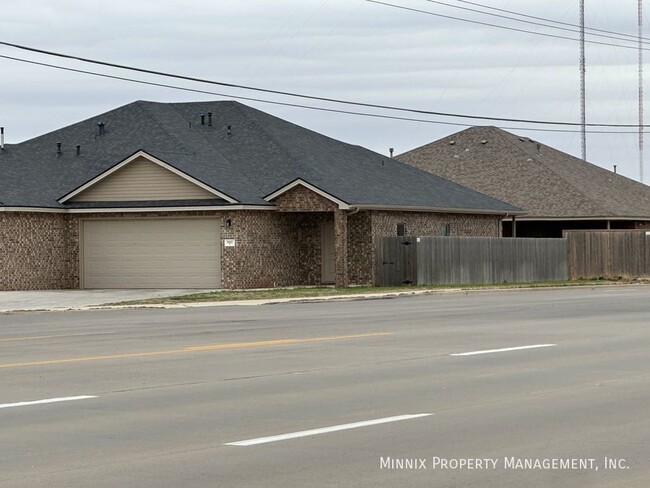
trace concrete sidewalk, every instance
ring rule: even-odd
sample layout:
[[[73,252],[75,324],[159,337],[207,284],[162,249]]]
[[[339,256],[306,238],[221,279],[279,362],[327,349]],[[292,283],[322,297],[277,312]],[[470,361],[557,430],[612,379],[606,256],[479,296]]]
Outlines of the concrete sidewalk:
[[[466,290],[449,288],[436,290],[406,290],[402,292],[394,292],[306,297],[280,298],[220,301],[190,302],[171,304],[106,305],[103,304],[152,298],[157,298],[207,292],[212,290],[179,289],[175,290],[62,290],[40,291],[22,291],[0,292],[0,313],[31,311],[52,311],[106,309],[141,308],[188,308],[241,305],[252,306],[271,304],[311,302],[335,300],[351,300],[393,298],[398,296],[437,293],[462,292]]]
[[[49,311],[77,309],[85,309],[107,303],[113,303],[122,301],[164,297],[211,291],[207,290],[185,289],[147,290],[140,289],[136,290],[57,290],[35,291],[14,291],[0,292],[0,313],[14,311],[30,311],[45,310]]]

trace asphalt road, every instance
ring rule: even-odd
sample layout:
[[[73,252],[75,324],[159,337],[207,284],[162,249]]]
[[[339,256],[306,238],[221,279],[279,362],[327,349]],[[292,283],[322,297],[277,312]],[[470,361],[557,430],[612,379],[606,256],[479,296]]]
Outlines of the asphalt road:
[[[7,487],[402,487],[650,487],[650,286],[627,286],[439,295],[391,299],[246,307],[0,314],[0,487]],[[466,355],[457,354],[524,346],[540,347]]]

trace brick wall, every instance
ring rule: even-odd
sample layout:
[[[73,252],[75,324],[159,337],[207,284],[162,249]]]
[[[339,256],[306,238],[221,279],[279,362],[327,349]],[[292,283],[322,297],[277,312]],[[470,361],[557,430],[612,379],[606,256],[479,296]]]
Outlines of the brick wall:
[[[336,254],[335,257],[335,283],[337,287],[344,287],[349,285],[348,268],[348,212],[341,210],[337,210],[334,214],[334,234]]]
[[[334,220],[334,212],[323,208],[331,208],[331,202],[311,192],[311,197],[299,186],[285,195],[283,207],[288,211],[214,211],[93,214],[0,213],[0,270],[0,290],[79,288],[79,261],[80,219],[89,218],[212,217],[220,220],[222,235],[222,288],[251,288],[321,284],[321,251],[320,226],[322,222]],[[487,236],[499,236],[501,227],[499,217],[455,214],[439,214],[420,212],[365,211],[347,215],[347,232],[341,229],[343,220],[339,219],[338,237],[346,239],[347,281],[351,284],[372,284],[374,279],[374,248],[377,237],[395,235],[398,222],[406,224],[406,235],[439,235],[442,225],[449,224],[450,235]],[[236,239],[235,247],[223,247],[223,239]],[[231,226],[224,225],[229,219]]]
[[[73,251],[75,220],[63,214],[45,213],[2,212],[0,216],[0,290],[51,289],[78,288],[78,259]]]
[[[397,224],[405,224],[405,235],[410,236],[439,236],[444,226],[448,231],[450,236],[487,237],[501,237],[501,217],[492,215],[417,212],[372,211],[370,217],[370,231],[372,238],[370,244],[363,247],[356,258],[358,269],[370,271],[360,278],[368,279],[361,283],[374,284],[375,268],[374,257],[377,238],[397,235]]]
[[[338,205],[307,188],[301,185],[298,185],[274,199],[273,202],[281,212],[332,212],[338,209]]]
[[[492,215],[415,212],[401,212],[373,211],[372,216],[372,231],[373,239],[379,236],[395,236],[397,223],[404,223],[407,236],[440,236],[443,226],[448,226],[450,236],[491,237],[501,237],[501,217]]]
[[[322,285],[321,256],[321,223],[334,220],[334,214],[338,209],[338,205],[330,200],[301,185],[298,185],[272,200],[278,209],[280,214],[287,218],[291,215],[295,215],[298,220],[299,266],[294,276],[294,284],[303,285]]]
[[[350,284],[373,284],[374,249],[372,239],[371,212],[358,212],[348,217],[348,279]]]
[[[222,247],[222,288],[259,288],[295,285],[301,257],[298,237],[300,219],[295,216],[271,211],[234,211],[225,213],[223,219],[231,219],[232,227],[222,227],[222,239],[236,239],[236,247]]]

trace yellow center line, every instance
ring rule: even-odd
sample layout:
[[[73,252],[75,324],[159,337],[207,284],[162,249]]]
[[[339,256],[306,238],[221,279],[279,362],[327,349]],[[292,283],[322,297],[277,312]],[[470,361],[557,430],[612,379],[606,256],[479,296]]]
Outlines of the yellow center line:
[[[0,364],[0,368],[7,368],[59,364],[127,358],[167,355],[183,353],[191,353],[231,349],[269,346],[319,342],[385,336],[391,335],[394,333],[370,333],[364,334],[311,338],[287,339],[238,343],[229,343],[199,346],[187,347],[180,349],[161,351],[142,352],[108,355],[81,357],[17,363]]]
[[[337,336],[314,338],[292,339],[287,339],[264,341],[241,343],[230,343],[211,345],[189,347],[184,350],[188,351],[201,351],[218,350],[265,346],[293,344],[312,342],[334,341],[339,340],[351,339],[392,335],[392,333],[372,333],[370,334],[364,334]]]
[[[23,341],[32,340],[47,339],[57,337],[59,336],[49,335],[47,336],[30,336],[26,337],[6,338],[0,338],[0,343],[5,342]]]

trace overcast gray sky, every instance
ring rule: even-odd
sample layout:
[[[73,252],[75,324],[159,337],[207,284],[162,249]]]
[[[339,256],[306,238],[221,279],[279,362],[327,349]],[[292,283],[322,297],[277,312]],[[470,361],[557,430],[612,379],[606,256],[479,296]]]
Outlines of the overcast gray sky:
[[[148,0],[132,1],[24,0],[20,2],[0,0],[0,40],[112,62],[228,82],[335,98],[445,112],[546,120],[579,121],[579,46],[577,42],[509,31],[392,8],[359,0],[282,0],[268,1]],[[5,126],[7,143],[18,142],[112,109],[135,100],[184,101],[230,98],[196,94],[55,70],[0,58],[0,125]],[[283,118],[341,140],[385,153],[393,146],[398,154],[463,129],[452,125],[377,119],[249,102],[244,102]],[[637,50],[591,44],[587,45],[587,117],[589,122],[637,124]],[[633,134],[595,134],[588,137],[588,160],[610,169],[616,163],[620,173],[638,180],[638,137]],[[225,93],[231,96],[248,96],[336,108],[347,107],[153,77],[57,59],[0,46],[0,54],[123,76]],[[636,35],[637,0],[591,0],[587,2],[586,25]],[[478,3],[578,24],[578,0],[474,0]],[[390,3],[443,14],[558,35],[578,37],[570,33],[488,17],[420,0],[385,0]],[[575,155],[580,156],[580,134],[512,130]],[[440,122],[473,124],[468,120],[427,117]],[[503,127],[530,127],[522,123],[493,123]],[[441,0],[449,4],[474,8],[456,0]],[[612,39],[600,41],[631,45]]]

